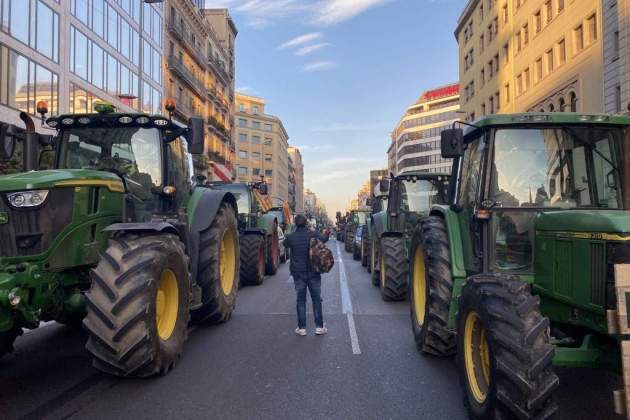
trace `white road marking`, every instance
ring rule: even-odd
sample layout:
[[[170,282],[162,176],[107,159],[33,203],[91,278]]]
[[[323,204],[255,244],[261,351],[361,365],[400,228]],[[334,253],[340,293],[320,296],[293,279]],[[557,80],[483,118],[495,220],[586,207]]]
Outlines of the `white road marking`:
[[[357,355],[361,354],[353,313],[353,308],[350,294],[343,260],[339,244],[337,241],[337,253],[339,268],[340,283],[342,304],[342,310],[347,316],[349,331],[353,354]]]

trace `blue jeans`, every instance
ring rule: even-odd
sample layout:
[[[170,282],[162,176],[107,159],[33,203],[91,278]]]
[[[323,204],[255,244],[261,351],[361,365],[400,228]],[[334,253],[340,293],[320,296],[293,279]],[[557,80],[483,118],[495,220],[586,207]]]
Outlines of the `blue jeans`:
[[[318,327],[323,327],[323,317],[321,291],[321,276],[316,273],[294,273],[293,275],[295,287],[297,295],[297,308],[298,328],[306,328],[306,301],[307,287],[308,289],[312,300],[315,326]]]

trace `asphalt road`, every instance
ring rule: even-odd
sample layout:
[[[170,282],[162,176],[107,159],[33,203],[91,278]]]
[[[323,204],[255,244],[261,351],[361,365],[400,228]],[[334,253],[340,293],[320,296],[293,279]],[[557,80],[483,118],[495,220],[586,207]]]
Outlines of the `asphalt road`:
[[[191,332],[181,362],[169,375],[145,380],[128,380],[108,377],[93,370],[84,348],[84,333],[54,323],[29,332],[16,341],[16,352],[0,360],[0,419],[223,419],[466,419],[454,360],[426,357],[417,353],[410,333],[408,303],[384,303],[363,267],[342,250],[343,259],[323,280],[324,311],[329,335],[315,336],[310,312],[307,337],[296,336],[293,331],[296,325],[294,291],[286,264],[261,286],[241,289],[235,314],[228,323],[217,326],[200,327]],[[612,412],[612,390],[621,387],[617,376],[599,371],[564,369],[559,371],[562,385],[557,394],[561,419],[583,420],[616,418]],[[337,243],[331,240],[330,245],[337,257]]]

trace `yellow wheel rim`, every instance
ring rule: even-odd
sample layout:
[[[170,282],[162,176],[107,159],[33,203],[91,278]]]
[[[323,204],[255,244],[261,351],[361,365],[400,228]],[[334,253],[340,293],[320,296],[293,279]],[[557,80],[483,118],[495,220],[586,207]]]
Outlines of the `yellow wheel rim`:
[[[165,341],[169,340],[174,330],[177,320],[179,305],[179,296],[177,280],[175,273],[171,269],[166,269],[161,273],[156,299],[156,322],[159,338]]]
[[[224,233],[220,246],[219,267],[220,284],[224,294],[227,295],[231,293],[234,286],[235,269],[236,263],[236,256],[235,235],[232,229],[227,229]]]
[[[464,346],[465,366],[467,378],[470,390],[477,403],[482,404],[485,402],[490,384],[490,359],[489,348],[486,336],[486,332],[479,316],[476,312],[472,311],[467,315],[464,331]]]
[[[417,323],[421,326],[424,322],[427,302],[426,301],[427,290],[426,283],[426,275],[424,262],[423,247],[417,247],[415,251],[412,277],[413,281],[413,296],[412,294],[415,315]]]

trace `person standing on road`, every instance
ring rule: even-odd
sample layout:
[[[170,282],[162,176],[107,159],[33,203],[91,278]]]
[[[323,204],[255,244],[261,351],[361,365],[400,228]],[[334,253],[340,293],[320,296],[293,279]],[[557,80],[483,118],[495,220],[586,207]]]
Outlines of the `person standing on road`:
[[[308,289],[312,300],[316,335],[322,335],[327,333],[327,329],[324,323],[323,318],[321,290],[321,274],[313,271],[310,265],[309,256],[310,241],[312,237],[326,242],[327,238],[321,235],[316,231],[308,230],[306,217],[301,214],[297,214],[294,220],[296,226],[296,230],[285,238],[284,243],[285,247],[290,248],[290,272],[293,277],[297,296],[297,310],[298,326],[295,331],[299,336],[306,336],[306,294]]]

